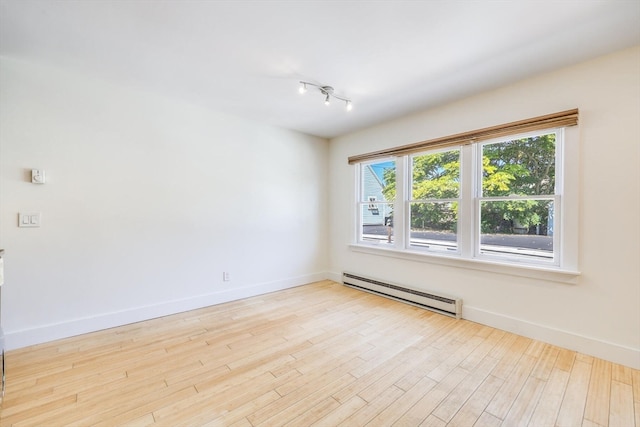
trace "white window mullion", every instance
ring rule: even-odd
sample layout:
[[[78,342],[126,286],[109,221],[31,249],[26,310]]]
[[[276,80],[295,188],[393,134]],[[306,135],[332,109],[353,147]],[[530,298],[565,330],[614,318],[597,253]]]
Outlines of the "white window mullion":
[[[362,175],[362,169],[364,165],[359,163],[355,169],[356,179],[357,184],[354,189],[355,197],[355,215],[356,219],[355,228],[352,232],[352,237],[355,242],[362,242],[362,225],[361,204],[360,200],[361,200],[363,190]]]
[[[563,245],[565,230],[569,228],[563,219],[564,196],[565,177],[564,164],[565,147],[564,136],[565,134],[564,129],[556,129],[556,145],[555,174],[556,178],[555,183],[554,212],[553,242],[554,252],[554,263],[559,266],[565,264],[563,257],[564,250]]]
[[[476,212],[477,197],[475,188],[478,181],[477,173],[478,163],[475,158],[476,145],[466,145],[462,147],[460,161],[461,165],[460,170],[460,201],[459,205],[458,238],[459,250],[462,257],[466,258],[470,258],[474,257],[475,252],[477,228],[476,224],[478,216]]]
[[[407,155],[396,159],[396,198],[394,204],[394,212],[393,216],[394,226],[394,246],[399,249],[406,249],[406,244],[409,240],[410,227],[405,225],[410,223],[408,217],[410,210],[408,207],[408,189],[410,178],[410,169],[407,164],[408,160]]]
[[[560,195],[556,195],[553,202],[554,206],[554,219],[553,217],[554,225],[553,239],[554,257],[554,264],[558,266],[562,265],[562,252],[561,248],[562,242],[562,235],[564,227],[556,227],[556,220],[558,224],[562,224],[562,201]]]

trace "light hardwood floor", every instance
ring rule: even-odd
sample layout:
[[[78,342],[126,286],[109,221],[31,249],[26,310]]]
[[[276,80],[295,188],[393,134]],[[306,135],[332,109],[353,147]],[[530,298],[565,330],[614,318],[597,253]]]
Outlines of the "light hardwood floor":
[[[296,288],[9,352],[7,356],[7,393],[0,412],[1,426],[145,426],[392,426],[583,426],[640,427],[640,371],[464,320],[456,320],[326,281]]]

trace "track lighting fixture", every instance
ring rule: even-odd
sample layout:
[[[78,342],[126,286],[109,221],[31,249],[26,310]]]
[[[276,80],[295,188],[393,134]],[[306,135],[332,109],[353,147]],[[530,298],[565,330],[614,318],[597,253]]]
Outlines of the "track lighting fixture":
[[[351,100],[337,95],[334,92],[334,88],[330,86],[320,85],[304,81],[300,81],[300,86],[299,91],[302,95],[307,92],[307,86],[312,86],[318,88],[321,94],[325,96],[325,105],[329,106],[332,98],[345,102],[345,106],[347,111],[351,111],[353,107]]]

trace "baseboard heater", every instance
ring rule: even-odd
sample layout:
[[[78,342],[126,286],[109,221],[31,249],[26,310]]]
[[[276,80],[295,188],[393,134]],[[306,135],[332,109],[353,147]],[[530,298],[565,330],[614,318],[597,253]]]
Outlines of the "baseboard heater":
[[[343,284],[347,286],[365,291],[420,307],[451,317],[460,318],[462,313],[462,299],[436,294],[394,284],[384,282],[374,279],[350,273],[343,272]]]

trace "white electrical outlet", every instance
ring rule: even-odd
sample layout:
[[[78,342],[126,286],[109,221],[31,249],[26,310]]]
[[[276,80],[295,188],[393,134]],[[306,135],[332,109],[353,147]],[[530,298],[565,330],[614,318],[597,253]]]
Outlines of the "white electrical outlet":
[[[223,281],[230,281],[230,276],[229,272],[223,272]]]

